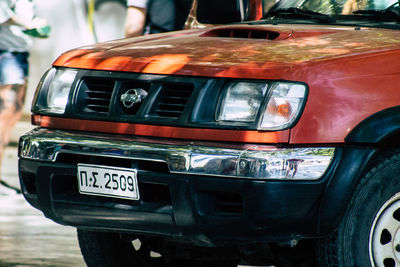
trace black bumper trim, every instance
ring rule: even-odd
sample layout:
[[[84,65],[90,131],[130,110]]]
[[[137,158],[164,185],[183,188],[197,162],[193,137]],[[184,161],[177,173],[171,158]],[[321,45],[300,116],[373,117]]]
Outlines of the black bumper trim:
[[[161,185],[167,187],[170,195],[169,200],[164,197],[159,201],[147,197],[141,191],[142,200],[136,201],[117,200],[110,198],[80,195],[77,189],[76,166],[72,164],[54,163],[20,159],[19,163],[21,186],[25,197],[31,205],[43,211],[45,216],[59,223],[87,229],[146,234],[185,239],[202,246],[215,246],[229,242],[245,243],[260,241],[279,241],[284,242],[303,237],[311,237],[317,235],[316,231],[319,200],[326,184],[326,180],[309,182],[299,181],[258,181],[245,179],[197,176],[180,174],[158,173],[146,171],[138,171],[139,191],[142,185]]]

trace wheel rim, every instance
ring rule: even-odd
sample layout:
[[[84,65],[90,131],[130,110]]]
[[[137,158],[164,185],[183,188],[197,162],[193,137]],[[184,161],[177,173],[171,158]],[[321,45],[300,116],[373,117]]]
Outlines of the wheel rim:
[[[369,254],[372,267],[373,266],[391,267],[400,266],[400,193],[398,193],[385,202],[375,217],[371,228],[369,242]]]

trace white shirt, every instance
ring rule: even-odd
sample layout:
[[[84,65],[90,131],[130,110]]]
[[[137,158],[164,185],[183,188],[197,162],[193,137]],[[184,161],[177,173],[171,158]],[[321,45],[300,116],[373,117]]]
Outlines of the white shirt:
[[[147,6],[149,2],[149,0],[127,0],[127,7],[132,6],[140,8],[147,8]]]
[[[34,6],[32,2],[28,0],[0,0],[0,23],[6,22],[11,18],[15,18],[21,23],[27,24],[33,19],[34,15]],[[0,50],[15,51],[28,51],[29,48],[32,42],[30,37],[23,33],[24,28],[20,26],[14,25],[0,25]]]

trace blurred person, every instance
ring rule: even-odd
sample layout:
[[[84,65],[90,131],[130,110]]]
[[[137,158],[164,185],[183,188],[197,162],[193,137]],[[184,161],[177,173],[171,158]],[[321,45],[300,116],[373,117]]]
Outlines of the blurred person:
[[[192,0],[128,0],[127,3],[128,8],[127,11],[127,16],[125,26],[125,37],[133,37],[148,34],[172,31],[184,29],[183,28],[191,6]]]
[[[30,0],[0,0],[0,163],[1,165],[5,147],[8,144],[12,130],[16,123],[21,117],[27,85],[29,48],[32,40],[28,34],[38,37],[44,37],[47,35],[38,31],[46,27],[46,23],[43,19],[35,18],[34,11],[34,3]],[[6,182],[0,178],[0,184],[8,186]]]
[[[364,10],[367,6],[368,1],[350,0],[348,0],[344,3],[342,11],[342,15],[349,15],[358,10]]]

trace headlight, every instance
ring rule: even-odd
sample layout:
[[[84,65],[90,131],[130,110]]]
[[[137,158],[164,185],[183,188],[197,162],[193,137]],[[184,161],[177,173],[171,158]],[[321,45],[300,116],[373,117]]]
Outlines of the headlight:
[[[268,84],[264,83],[238,82],[239,83],[231,82],[226,85],[222,94],[221,102],[220,107],[220,112],[217,121],[222,121],[254,122],[257,116],[260,107],[264,99],[268,86]]]
[[[257,123],[257,128],[261,130],[281,130],[290,127],[296,120],[299,116],[305,100],[307,92],[306,86],[300,83],[282,82],[230,82],[224,86],[219,102],[219,106],[216,117],[217,121],[229,123],[246,123],[250,124]]]
[[[38,86],[37,91],[37,97],[36,103],[34,109],[35,112],[43,113],[58,114],[63,114],[65,110],[68,100],[70,90],[73,82],[74,82],[77,72],[76,70],[62,69],[57,69],[52,68],[44,75]]]

